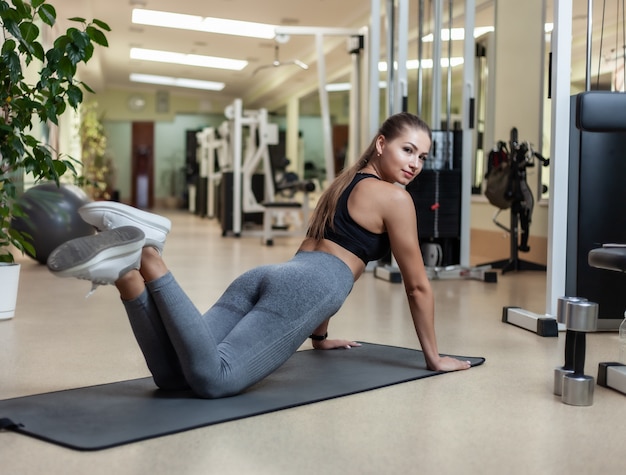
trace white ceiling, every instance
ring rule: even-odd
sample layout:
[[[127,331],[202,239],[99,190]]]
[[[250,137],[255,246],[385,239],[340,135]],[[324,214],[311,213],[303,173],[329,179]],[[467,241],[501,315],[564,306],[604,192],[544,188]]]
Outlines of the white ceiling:
[[[265,107],[271,110],[283,105],[285,97],[315,92],[318,84],[314,38],[310,36],[292,36],[289,42],[280,46],[280,61],[298,59],[312,66],[305,71],[293,65],[265,69],[253,75],[258,66],[271,64],[274,59],[274,41],[143,26],[131,25],[131,10],[136,7],[289,26],[343,27],[355,28],[366,26],[369,21],[370,0],[179,0],[175,2],[168,0],[48,0],[56,7],[58,19],[63,27],[68,25],[63,19],[71,17],[97,18],[108,23],[112,30],[107,36],[110,44],[108,48],[98,48],[96,55],[83,73],[84,81],[97,91],[106,88],[149,90],[156,87],[129,82],[130,72],[172,76],[226,82],[226,88],[220,92],[171,89],[178,94],[188,94],[206,100],[218,100],[227,104],[235,98],[242,98],[247,107]],[[172,65],[128,59],[131,46],[248,60],[250,65],[238,72]],[[346,37],[329,37],[325,40],[327,81],[345,80],[350,70],[350,59],[346,49]],[[587,0],[574,0],[574,39],[573,62],[578,70],[584,63]],[[410,1],[410,31],[409,58],[417,58],[417,1]],[[477,26],[493,25],[493,0],[477,0]],[[453,26],[462,26],[464,0],[454,0],[453,15]],[[609,6],[612,14],[605,16],[605,29],[608,34],[615,23],[615,7]],[[595,1],[594,24],[600,25],[603,2]],[[549,0],[547,21],[551,20],[552,14]],[[606,4],[621,3],[623,0],[607,0]],[[426,8],[430,10],[432,2],[426,0]]]

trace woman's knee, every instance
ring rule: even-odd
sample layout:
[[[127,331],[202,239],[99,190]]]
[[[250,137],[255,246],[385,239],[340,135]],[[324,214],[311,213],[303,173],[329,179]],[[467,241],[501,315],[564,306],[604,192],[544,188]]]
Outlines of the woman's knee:
[[[155,376],[153,376],[154,382],[159,389],[166,391],[176,391],[189,390],[190,387],[186,380],[179,378],[166,378]]]
[[[192,390],[198,397],[208,399],[217,399],[237,395],[247,388],[237,385],[221,383],[216,383],[215,381],[207,382],[200,382],[196,381],[190,384]]]
[[[232,375],[222,375],[208,374],[202,372],[193,374],[187,374],[186,379],[192,391],[198,396],[202,398],[211,399],[221,398],[235,395],[243,391],[248,385],[240,378],[233,377]]]

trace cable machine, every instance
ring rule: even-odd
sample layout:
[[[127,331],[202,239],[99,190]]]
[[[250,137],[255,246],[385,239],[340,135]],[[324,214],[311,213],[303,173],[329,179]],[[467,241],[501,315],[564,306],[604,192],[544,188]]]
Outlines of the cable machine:
[[[269,123],[267,109],[251,110],[244,110],[241,99],[237,99],[225,109],[225,114],[230,123],[230,131],[232,154],[232,190],[227,190],[232,218],[232,225],[223,226],[224,235],[229,230],[238,238],[243,232],[243,214],[258,214],[262,216],[262,232],[263,242],[268,245],[273,244],[273,235],[285,236],[302,234],[309,215],[308,193],[316,189],[311,182],[300,181],[296,179],[284,180],[280,183],[276,184],[276,171],[270,155],[270,146],[279,144],[279,134],[278,125]],[[291,190],[291,198],[295,192],[304,192],[302,202],[290,200],[277,200],[278,191],[285,192]],[[244,126],[247,130],[244,148]],[[254,230],[245,230],[249,234],[255,234]],[[285,157],[277,157],[281,161]],[[289,220],[284,215],[290,215]]]
[[[353,163],[356,159],[356,155],[361,146],[363,109],[360,103],[368,104],[368,100],[362,100],[361,89],[361,52],[365,47],[368,32],[366,27],[357,29],[345,28],[295,26],[293,27],[279,27],[274,30],[277,37],[282,37],[285,42],[291,36],[314,36],[317,56],[318,87],[323,133],[323,146],[327,180],[332,181],[335,177],[335,164],[332,143],[332,134],[329,99],[328,97],[325,60],[324,41],[327,36],[344,36],[348,38],[348,52],[352,58],[350,106],[352,112],[350,117],[351,123],[349,130],[348,154],[347,159],[348,163]]]
[[[230,156],[229,138],[229,123],[225,120],[218,129],[211,127],[207,127],[196,133],[196,137],[198,145],[198,151],[197,158],[199,165],[200,177],[207,178],[207,218],[213,218],[216,216],[216,199],[217,187],[220,183],[222,178],[222,171],[230,169],[232,165],[232,160]]]
[[[445,130],[433,130],[433,145],[429,162],[438,164],[423,172],[408,187],[415,201],[420,223],[420,238],[433,239],[433,243],[422,242],[428,274],[431,279],[467,278],[493,282],[497,282],[497,274],[491,271],[491,266],[469,267],[471,171],[471,159],[473,138],[474,90],[474,37],[468,34],[464,42],[463,101],[462,131],[453,131],[451,121],[451,91],[452,87],[451,42],[448,43],[447,96]],[[388,67],[387,112],[391,114],[407,109],[407,73],[406,69],[408,25],[405,20],[408,16],[408,3],[404,0],[388,0],[386,4],[387,52],[387,63],[398,68]],[[443,29],[443,1],[434,2],[432,96],[432,124],[441,124],[441,82],[441,33]],[[422,47],[424,12],[424,1],[420,0],[418,10],[418,99],[417,110],[421,114],[423,84],[422,77],[423,62]],[[376,277],[394,282],[401,282],[401,277],[392,255],[391,264],[378,266],[375,270]],[[474,31],[475,19],[475,0],[466,0],[464,31]],[[452,0],[448,5],[448,32],[452,27]],[[453,238],[455,244],[443,248],[437,241],[442,238],[446,243],[452,242],[448,239]],[[431,248],[437,250],[435,259],[428,259]],[[442,265],[444,255],[452,261]]]

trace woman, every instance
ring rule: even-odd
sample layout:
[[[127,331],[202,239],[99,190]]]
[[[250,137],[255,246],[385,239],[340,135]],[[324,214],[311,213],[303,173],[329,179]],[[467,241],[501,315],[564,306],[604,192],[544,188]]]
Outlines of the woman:
[[[415,328],[429,369],[439,371],[452,371],[470,368],[470,362],[439,356],[434,329],[434,300],[420,252],[414,204],[409,194],[395,183],[406,185],[420,173],[431,145],[430,128],[414,114],[400,113],[388,118],[358,162],[339,176],[323,194],[313,214],[307,236],[294,257],[286,263],[258,267],[237,278],[207,313],[200,313],[178,285],[162,259],[161,253],[170,224],[168,219],[116,203],[96,202],[86,205],[79,211],[83,219],[103,231],[93,236],[75,239],[60,246],[49,257],[48,266],[54,274],[90,280],[94,286],[113,283],[118,289],[135,335],[156,383],[162,389],[191,388],[199,397],[214,398],[237,394],[276,370],[310,337],[316,349],[350,348],[359,344],[353,341],[326,338],[329,320],[340,308],[369,261],[383,258],[391,249],[401,271]]]

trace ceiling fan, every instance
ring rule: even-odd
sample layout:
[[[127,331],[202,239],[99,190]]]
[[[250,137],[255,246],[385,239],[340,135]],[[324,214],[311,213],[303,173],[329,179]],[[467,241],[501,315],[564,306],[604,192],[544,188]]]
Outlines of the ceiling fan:
[[[284,66],[294,65],[299,67],[304,70],[306,70],[310,67],[307,64],[297,59],[292,60],[288,61],[280,61],[279,56],[279,45],[276,43],[275,48],[274,60],[271,64],[263,65],[256,68],[252,74],[252,76],[256,75],[259,71],[265,69],[270,68],[274,68]]]

